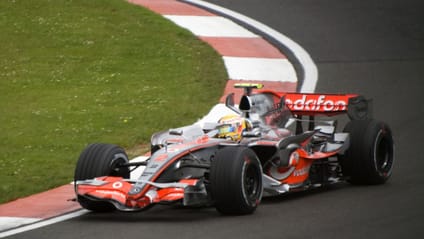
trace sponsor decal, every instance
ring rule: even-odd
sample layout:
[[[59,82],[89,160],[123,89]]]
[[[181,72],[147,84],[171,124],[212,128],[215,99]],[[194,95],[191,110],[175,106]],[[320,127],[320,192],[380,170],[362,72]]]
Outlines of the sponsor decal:
[[[269,175],[277,180],[281,180],[280,181],[287,178],[287,177],[291,175],[295,168],[293,167],[288,168],[284,168],[280,167],[281,168],[275,167],[271,167],[269,170]]]
[[[105,197],[108,196],[112,198],[115,197],[121,198],[121,199],[125,200],[126,198],[125,194],[122,193],[117,191],[100,190],[95,190],[95,193],[97,193],[105,195]]]
[[[297,111],[325,111],[323,112],[332,111],[343,111],[347,109],[348,101],[349,97],[344,95],[323,95],[305,94],[287,95],[285,102],[287,106],[292,110]]]
[[[182,149],[186,149],[186,148],[196,144],[195,142],[187,142],[189,143],[181,144],[172,144],[168,145],[167,150],[167,152],[172,153],[178,152],[184,150]]]
[[[298,169],[293,172],[293,176],[300,177],[298,176],[303,176],[309,173],[310,166],[309,166],[302,168]]]
[[[198,144],[203,144],[208,142],[209,140],[209,136],[205,135],[204,135],[200,137],[196,140],[197,145]]]
[[[121,182],[116,182],[112,184],[112,187],[115,189],[121,188],[123,185],[123,183]]]

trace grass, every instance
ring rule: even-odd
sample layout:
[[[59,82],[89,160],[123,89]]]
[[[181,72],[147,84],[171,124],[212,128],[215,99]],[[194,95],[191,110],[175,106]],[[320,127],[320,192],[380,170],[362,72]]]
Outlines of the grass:
[[[160,16],[121,0],[39,0],[35,1],[19,0],[1,0],[0,5],[0,179],[0,203],[8,201],[68,183],[72,180],[75,165],[80,152],[88,143],[99,142],[115,143],[129,149],[149,143],[151,134],[160,130],[190,124],[205,114],[219,99],[226,80],[223,62],[216,52],[187,31],[177,27]]]

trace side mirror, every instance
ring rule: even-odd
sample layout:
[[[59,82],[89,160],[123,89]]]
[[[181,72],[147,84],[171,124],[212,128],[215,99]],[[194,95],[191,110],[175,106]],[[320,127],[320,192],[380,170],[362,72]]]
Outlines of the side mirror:
[[[235,103],[234,102],[234,95],[236,94],[232,93],[229,93],[231,94],[228,94],[225,100],[225,104],[226,106],[232,108],[230,107],[234,107]]]
[[[234,99],[234,95],[236,94],[232,93],[229,93],[231,94],[228,94],[225,100],[225,104],[228,108],[232,110],[236,113],[239,114],[241,113],[237,107],[235,107]]]

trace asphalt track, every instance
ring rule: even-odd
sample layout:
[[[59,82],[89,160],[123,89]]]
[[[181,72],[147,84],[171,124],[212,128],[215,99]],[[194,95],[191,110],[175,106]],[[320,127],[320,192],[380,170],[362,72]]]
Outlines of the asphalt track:
[[[424,109],[422,104],[424,84],[421,78],[424,74],[424,22],[422,14],[424,5],[421,1],[378,1],[298,0],[294,1],[276,0],[225,0],[219,1],[209,1],[239,12],[263,23],[287,35],[305,48],[317,63],[319,72],[318,92],[350,92],[363,94],[374,99],[374,114],[376,118],[382,119],[391,124],[396,143],[396,160],[393,176],[387,184],[380,186],[356,187],[345,184],[324,189],[278,197],[264,200],[255,215],[239,217],[222,217],[213,208],[193,209],[159,206],[138,214],[115,213],[111,214],[89,214],[45,227],[12,236],[11,238],[113,238],[121,237],[140,238],[293,238],[404,238],[420,237],[424,232],[424,176],[422,172],[424,160],[419,147],[423,141]]]

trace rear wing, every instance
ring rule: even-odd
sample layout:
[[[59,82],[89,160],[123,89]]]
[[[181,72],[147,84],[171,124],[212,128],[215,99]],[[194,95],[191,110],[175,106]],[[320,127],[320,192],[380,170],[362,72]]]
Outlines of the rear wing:
[[[240,83],[233,86],[236,88],[244,88],[244,93],[239,108],[243,111],[248,111],[251,103],[248,96],[252,95],[252,90],[256,89],[258,93],[265,93],[274,95],[275,110],[279,110],[286,108],[299,118],[302,116],[312,116],[310,117],[321,115],[331,116],[341,114],[347,114],[351,120],[358,120],[363,119],[372,118],[372,100],[357,94],[330,94],[308,93],[292,93],[276,92],[271,89],[264,89],[264,84],[250,83]],[[235,106],[234,97],[234,93],[230,93],[226,98],[225,102],[227,107],[231,108],[236,112],[241,112]]]
[[[286,93],[281,95],[282,101],[293,114],[301,116],[304,115],[313,116],[322,114],[329,116],[345,113],[352,119],[364,119],[372,117],[372,100],[366,99],[363,96],[355,94],[324,94],[302,93]]]

